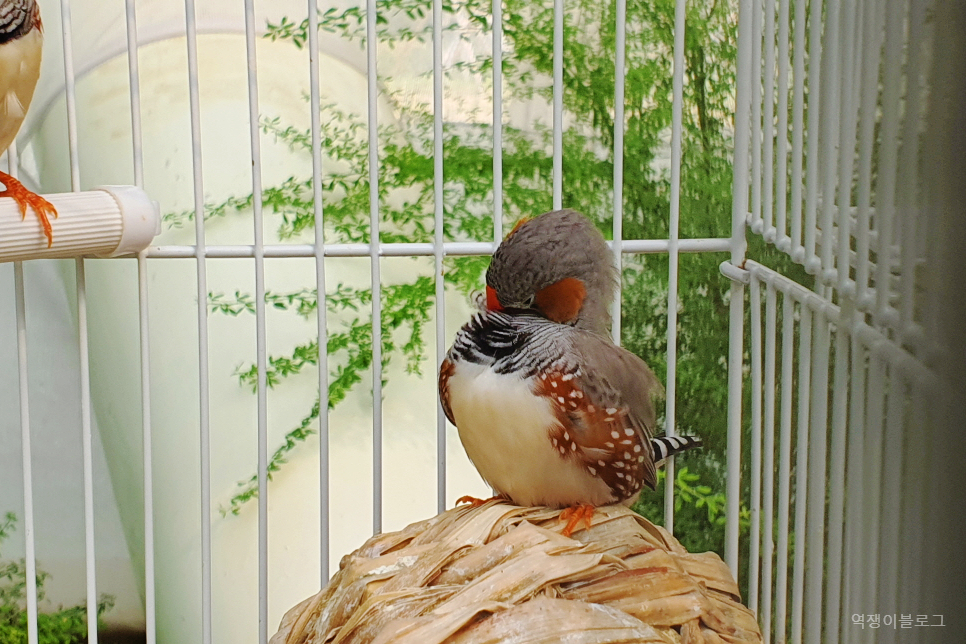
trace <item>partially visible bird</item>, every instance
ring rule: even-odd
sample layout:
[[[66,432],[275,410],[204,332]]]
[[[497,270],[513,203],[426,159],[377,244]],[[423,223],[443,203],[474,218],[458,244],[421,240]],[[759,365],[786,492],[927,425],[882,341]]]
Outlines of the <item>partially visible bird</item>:
[[[687,437],[651,438],[657,417],[652,398],[664,389],[645,361],[613,343],[609,336],[611,303],[618,275],[601,232],[583,215],[571,210],[553,211],[519,223],[496,250],[486,275],[486,305],[461,329],[440,367],[439,391],[445,415],[457,428],[464,448],[485,481],[500,495],[519,505],[544,505],[565,509],[568,536],[582,519],[589,523],[595,506],[618,502],[633,503],[644,486],[655,488],[657,462],[672,454],[701,445],[698,439]]]
[[[43,37],[39,7],[35,0],[0,0],[0,153],[6,150],[18,133],[30,104],[40,72]],[[6,173],[0,172],[0,181],[6,188],[0,192],[0,197],[11,197],[18,203],[22,217],[26,217],[27,206],[32,207],[39,219],[48,242],[48,247],[52,246],[52,229],[48,215],[57,216],[55,207],[42,197],[30,191],[19,181]]]

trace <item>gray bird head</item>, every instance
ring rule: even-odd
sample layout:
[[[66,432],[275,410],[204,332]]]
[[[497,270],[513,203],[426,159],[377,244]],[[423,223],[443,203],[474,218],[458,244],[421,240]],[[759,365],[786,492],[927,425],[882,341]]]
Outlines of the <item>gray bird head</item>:
[[[613,298],[617,277],[611,254],[602,235],[588,218],[574,210],[560,210],[546,213],[520,223],[505,238],[494,254],[486,275],[488,307],[492,309],[534,309],[549,319],[604,334],[608,334],[611,319],[609,308]]]

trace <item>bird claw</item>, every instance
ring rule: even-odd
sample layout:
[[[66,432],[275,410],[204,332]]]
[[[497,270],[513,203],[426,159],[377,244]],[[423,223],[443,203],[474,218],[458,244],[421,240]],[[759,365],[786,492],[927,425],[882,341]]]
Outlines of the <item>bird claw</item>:
[[[592,526],[592,519],[595,512],[595,506],[583,504],[566,508],[559,514],[559,521],[568,521],[562,532],[562,536],[569,537],[576,530],[582,519],[589,530]]]
[[[499,495],[491,497],[487,499],[481,499],[467,495],[457,499],[455,505],[458,506],[462,504],[466,504],[473,508],[477,508],[491,501],[500,500],[506,500],[501,496]]]
[[[48,242],[48,248],[52,247],[52,228],[48,215],[58,216],[56,209],[52,204],[41,196],[27,189],[20,181],[5,173],[0,172],[0,181],[6,186],[5,190],[0,191],[0,197],[11,197],[17,202],[23,220],[25,220],[28,206],[34,210],[38,217]]]

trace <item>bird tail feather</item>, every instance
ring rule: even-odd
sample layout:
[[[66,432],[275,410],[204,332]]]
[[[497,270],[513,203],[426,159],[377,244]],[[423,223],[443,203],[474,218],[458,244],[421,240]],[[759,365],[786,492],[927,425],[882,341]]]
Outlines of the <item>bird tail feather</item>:
[[[700,438],[691,436],[662,436],[660,437],[655,437],[650,440],[654,455],[654,460],[657,464],[673,455],[692,449],[698,448],[703,446],[703,442]]]

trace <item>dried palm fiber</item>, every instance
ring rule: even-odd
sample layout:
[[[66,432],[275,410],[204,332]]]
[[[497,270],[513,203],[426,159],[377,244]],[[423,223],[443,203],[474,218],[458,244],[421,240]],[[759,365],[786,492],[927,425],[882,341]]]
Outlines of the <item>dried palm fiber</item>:
[[[674,644],[760,643],[761,637],[754,615],[740,603],[739,591],[727,567],[715,553],[690,554],[666,531],[620,505],[597,508],[590,529],[581,524],[570,538],[562,536],[558,510],[539,507],[520,507],[492,500],[479,507],[461,506],[393,533],[376,535],[342,560],[339,570],[321,592],[288,610],[270,644],[478,644],[504,642],[518,644],[567,642],[571,644],[649,643]]]

